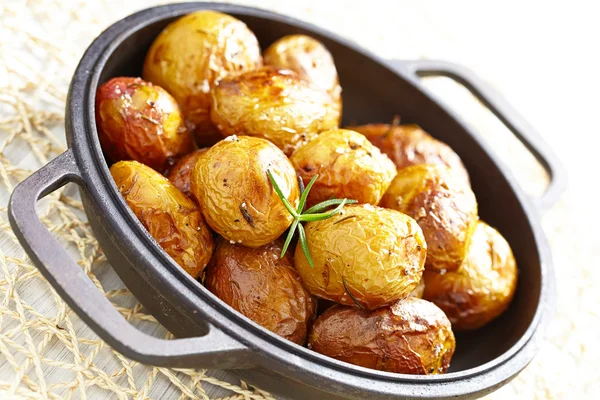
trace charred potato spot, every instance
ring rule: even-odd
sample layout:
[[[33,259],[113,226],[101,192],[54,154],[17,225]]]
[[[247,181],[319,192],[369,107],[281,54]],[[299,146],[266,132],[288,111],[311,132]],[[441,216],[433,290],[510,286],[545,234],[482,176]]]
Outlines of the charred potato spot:
[[[259,137],[269,140],[289,155],[295,148],[320,132],[338,126],[341,111],[329,94],[319,90],[301,79],[292,71],[268,67],[221,79],[212,92],[211,119],[223,136],[235,134]]]
[[[414,218],[422,229],[428,245],[426,268],[440,270],[456,270],[461,264],[466,255],[470,241],[478,219],[477,213],[478,209],[475,196],[469,186],[463,181],[456,178],[448,168],[436,165],[422,164],[400,169],[380,203],[381,206],[397,210]]]
[[[191,174],[197,161],[209,148],[202,148],[186,155],[177,161],[167,174],[167,177],[172,184],[189,197],[193,197],[191,191]]]
[[[454,330],[471,330],[481,327],[504,312],[509,305],[515,293],[518,273],[516,263],[510,247],[500,233],[483,222],[479,221],[472,238],[466,258],[458,270],[449,272],[428,271],[424,272],[425,289],[423,298],[432,301],[444,311],[452,323]]]
[[[341,88],[339,84],[337,72],[333,58],[331,54],[324,45],[315,39],[305,35],[288,35],[278,40],[270,46],[264,53],[264,63],[267,65],[291,70],[295,72],[303,79],[311,83],[315,86],[330,93],[336,101],[341,101]]]
[[[99,137],[104,152],[111,161],[132,160],[138,161],[162,172],[173,160],[193,150],[194,146],[193,138],[187,129],[178,106],[174,99],[161,87],[153,85],[138,78],[117,77],[101,85],[96,94],[96,120]]]
[[[335,129],[322,133],[317,137],[295,151],[291,156],[291,160],[298,174],[306,185],[315,175],[319,175],[308,197],[308,206],[333,198],[346,198],[356,200],[360,203],[365,203],[377,205],[396,174],[396,169],[393,163],[362,135],[354,131],[339,129]]]
[[[413,124],[394,125],[384,124],[368,124],[360,126],[352,126],[347,128],[365,135],[370,142],[377,147],[393,161],[398,169],[420,164],[434,164],[448,167],[459,177],[469,185],[469,175],[460,158],[448,145],[432,137],[417,125]]]
[[[186,119],[194,134],[199,145],[212,145],[221,138],[210,119],[210,92],[216,81],[231,73],[236,73],[254,69],[262,65],[259,45],[256,38],[243,22],[231,16],[215,11],[204,10],[189,14],[173,22],[161,32],[148,51],[144,64],[143,75],[145,79],[161,86],[171,93],[181,106]]]
[[[131,209],[150,234],[167,253],[187,272],[196,279],[200,275],[211,258],[214,246],[212,234],[197,206],[159,173],[144,165],[134,161],[122,161],[113,165],[110,170],[116,184]]]
[[[304,345],[315,315],[316,301],[302,285],[297,273],[294,269],[292,256],[288,253],[281,259],[282,241],[276,241],[254,249],[230,243],[222,239],[218,239],[214,255],[206,271],[205,285],[215,295],[241,313],[267,329],[297,344]]]
[[[296,208],[299,200],[299,188],[294,169],[285,155],[276,146],[264,139],[244,136],[231,136],[221,141],[207,151],[197,162],[191,175],[191,191],[197,200],[208,223],[214,230],[228,240],[250,247],[260,247],[278,238],[291,224],[292,218],[275,192],[267,175],[267,169],[271,170],[287,199]]]
[[[320,353],[339,360],[364,367],[390,372],[410,374],[439,374],[447,371],[455,348],[455,340],[450,323],[442,311],[430,302],[415,298],[408,298],[399,301],[390,306],[371,311],[361,310],[353,307],[337,306],[330,308],[318,317],[309,336],[309,348]]]
[[[307,223],[304,227],[308,244],[314,263],[314,268],[310,267],[299,244],[295,251],[295,267],[309,291],[318,297],[348,305],[359,305],[367,309],[373,309],[391,304],[399,299],[407,296],[418,284],[421,279],[426,255],[426,244],[419,226],[410,217],[398,212],[368,205],[352,205],[344,208],[344,213],[325,220]],[[344,223],[336,223],[344,218]],[[348,220],[347,215],[355,216]]]

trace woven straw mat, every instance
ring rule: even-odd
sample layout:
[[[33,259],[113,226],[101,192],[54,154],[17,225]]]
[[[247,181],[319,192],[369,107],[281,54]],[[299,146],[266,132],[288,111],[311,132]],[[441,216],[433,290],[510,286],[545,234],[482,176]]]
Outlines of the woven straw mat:
[[[132,361],[114,351],[94,334],[66,305],[31,263],[18,243],[8,223],[6,207],[11,191],[18,183],[66,149],[64,134],[64,107],[70,78],[85,48],[109,24],[153,2],[139,1],[25,1],[1,0],[0,13],[0,398],[109,399],[269,399],[273,396],[222,371],[155,368]],[[598,215],[575,201],[583,192],[583,181],[573,181],[570,189],[556,207],[545,216],[543,223],[553,249],[556,264],[571,267],[558,269],[559,298],[557,315],[537,358],[510,384],[490,396],[495,399],[510,398],[588,398],[599,389],[599,371],[592,361],[600,359],[598,349],[588,345],[597,339],[599,294],[592,286],[598,279],[598,251],[585,236],[573,241],[574,232],[587,232],[598,239],[598,229],[589,221]],[[378,18],[369,26],[359,2],[321,1],[288,2],[274,1],[241,1],[285,13],[326,27],[353,40],[385,57],[406,58],[432,57],[454,59],[491,76],[498,76],[496,84],[516,92],[517,73],[503,80],[497,69],[500,57],[475,42],[479,36],[493,38],[493,32],[502,30],[494,18],[478,22],[476,38],[467,31],[470,24],[447,22],[478,6],[474,3],[450,7],[441,2],[432,3],[371,1],[369,12]],[[97,286],[131,324],[151,334],[166,338],[167,332],[137,302],[123,285],[107,262],[87,223],[76,189],[71,184],[40,202],[39,215]],[[442,79],[428,81],[428,85],[448,98],[478,131],[483,132],[514,171],[520,171],[517,177],[530,194],[540,193],[547,178],[541,169],[497,120],[473,100],[466,91],[454,83]],[[569,168],[579,168],[580,152],[569,152],[569,145],[559,141],[560,132],[546,121],[525,95],[512,98],[548,133],[547,139],[560,153]],[[506,2],[507,10],[499,9],[481,15],[507,16],[517,6],[517,2]],[[517,37],[521,25],[518,19],[513,25],[513,36],[504,32],[516,47],[521,42]],[[533,7],[519,6],[519,12],[533,14]],[[551,25],[540,22],[540,28],[552,32]],[[547,55],[542,48],[539,57]],[[344,8],[344,18],[338,14]]]

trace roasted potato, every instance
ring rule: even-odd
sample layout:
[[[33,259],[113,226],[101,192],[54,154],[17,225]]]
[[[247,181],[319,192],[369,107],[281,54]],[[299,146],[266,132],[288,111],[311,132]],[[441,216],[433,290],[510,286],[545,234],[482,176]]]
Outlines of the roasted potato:
[[[223,239],[218,239],[214,255],[206,271],[205,285],[215,295],[241,313],[271,331],[297,344],[304,345],[315,315],[316,301],[303,286],[297,273],[293,267],[293,258],[289,252],[281,259],[282,244],[279,240],[254,249],[231,243]]]
[[[299,243],[295,251],[295,266],[305,285],[311,293],[319,297],[347,305],[356,305],[368,309],[373,309],[391,304],[400,299],[409,295],[421,280],[427,249],[421,229],[413,219],[399,212],[365,204],[345,206],[339,214],[328,219],[307,223],[304,229],[314,268],[310,266]]]
[[[479,221],[470,244],[467,256],[458,270],[451,272],[428,271],[424,272],[425,289],[423,298],[432,301],[444,311],[452,323],[453,329],[462,331],[479,328],[503,313],[509,305],[515,292],[518,272],[515,260],[509,245],[499,232],[483,222]]]
[[[295,148],[320,132],[338,126],[341,113],[339,106],[329,94],[300,79],[298,75],[292,71],[270,67],[265,67],[258,70],[246,72],[235,76],[229,76],[219,81],[212,91],[212,102],[211,117],[213,122],[224,136],[234,134],[260,137],[271,141],[289,155]]]
[[[419,126],[415,124],[367,124],[367,125],[347,127],[364,135],[396,164],[398,169],[417,164],[435,164],[450,167],[454,174],[460,176],[465,182],[469,183],[469,175],[460,158],[448,145],[432,137]]]
[[[95,104],[96,120],[100,142],[107,157],[113,162],[124,160],[136,160],[162,173],[177,158],[193,150],[194,146],[192,135],[187,129],[179,108],[176,102],[164,89],[138,78],[119,77],[112,79],[100,86],[97,91]]]
[[[361,310],[353,307],[337,306],[330,308],[316,320],[309,336],[308,347],[317,352],[342,361],[368,368],[390,372],[409,374],[439,374],[447,372],[455,347],[455,340],[450,323],[442,311],[430,302],[415,298],[408,298],[399,301],[390,306],[371,311]]]
[[[354,131],[339,129],[334,129],[322,133],[317,137],[295,151],[290,158],[298,175],[302,178],[305,185],[316,175],[320,175],[309,193],[307,202],[309,206],[331,198],[346,198],[356,200],[360,203],[365,203],[377,205],[388,188],[397,172],[394,164],[362,135]]]
[[[422,229],[428,246],[426,269],[447,270],[456,270],[461,264],[467,253],[470,240],[478,219],[478,209],[475,196],[469,186],[462,180],[453,175],[450,169],[444,166],[424,164],[407,167],[399,170],[396,176],[381,201],[380,206],[397,210],[414,218]]]
[[[299,200],[299,184],[293,167],[283,152],[270,142],[260,138],[233,135],[217,143],[198,159],[191,176],[191,190],[211,228],[228,240],[250,247],[260,247],[278,238],[290,225],[293,219],[272,186],[266,171],[270,169],[286,198],[296,208]]]
[[[336,101],[341,101],[341,88],[339,84],[338,75],[332,55],[322,43],[312,37],[300,34],[283,36],[266,49],[263,55],[265,65],[292,70],[298,74],[301,78],[311,83],[315,86],[330,93]]]
[[[134,213],[150,234],[167,253],[186,271],[195,278],[201,274],[211,257],[214,246],[212,234],[197,206],[174,186],[163,176],[149,167],[135,161],[121,161],[111,166],[110,171],[119,190]]]
[[[178,101],[199,146],[209,146],[222,138],[211,122],[209,113],[210,105],[210,91],[217,80],[229,74],[254,69],[263,64],[257,39],[244,23],[233,17],[216,11],[202,10],[187,15],[169,24],[156,38],[146,55],[143,70],[143,78],[163,87]]]
[[[209,148],[202,148],[186,155],[177,161],[173,167],[169,171],[167,177],[172,184],[189,197],[193,197],[191,193],[191,174],[197,161]]]
[[[423,294],[425,289],[425,283],[423,277],[415,288],[409,295],[409,297],[422,298],[423,298]]]

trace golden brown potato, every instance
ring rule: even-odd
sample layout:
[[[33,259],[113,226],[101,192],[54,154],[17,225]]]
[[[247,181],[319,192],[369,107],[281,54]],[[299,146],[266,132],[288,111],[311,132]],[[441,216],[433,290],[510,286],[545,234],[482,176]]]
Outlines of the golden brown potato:
[[[469,183],[469,175],[460,158],[447,144],[435,139],[415,124],[392,125],[386,124],[367,124],[367,125],[347,127],[364,135],[396,164],[398,169],[417,164],[434,164],[446,166],[452,169],[453,173],[459,176]]]
[[[282,241],[276,241],[255,249],[230,243],[218,238],[214,256],[206,270],[205,286],[215,295],[241,313],[269,330],[297,344],[304,345],[315,315],[316,301],[303,286],[293,266],[293,258],[289,252],[281,259]]]
[[[187,129],[178,106],[174,99],[163,89],[139,78],[119,77],[110,80],[99,87],[96,96],[96,120],[99,137],[104,152],[112,162],[124,160],[136,160],[162,173],[177,158],[193,150],[194,144],[192,136]]]
[[[367,309],[373,309],[391,304],[400,299],[409,295],[421,280],[427,249],[421,229],[413,219],[399,212],[365,204],[347,206],[338,214],[328,219],[307,223],[305,227],[306,238],[315,268],[310,266],[299,243],[295,252],[295,266],[305,285],[311,293],[319,297],[347,305],[359,305]]]
[[[428,271],[424,272],[425,289],[423,297],[437,304],[446,314],[452,323],[453,329],[458,330],[469,330],[479,328],[503,313],[509,305],[512,299],[516,288],[518,271],[515,260],[509,245],[499,232],[483,222],[479,220],[470,245],[468,254],[458,271],[442,273],[437,271]]]
[[[267,174],[267,169],[271,170],[284,195],[293,206],[297,207],[299,199],[299,190],[298,181],[292,165],[284,153],[269,141],[259,138],[233,135],[221,141],[208,150],[197,162],[191,175],[191,189],[210,227],[226,239],[253,248],[262,246],[278,238],[290,225],[293,219],[272,186]]]
[[[425,283],[423,277],[415,288],[409,295],[409,297],[422,298],[425,288]]]
[[[229,74],[254,69],[262,65],[260,49],[257,39],[243,22],[233,17],[216,11],[202,10],[187,15],[171,23],[158,35],[146,55],[143,71],[143,78],[161,86],[174,96],[181,107],[189,125],[195,135],[198,146],[210,146],[222,138],[210,121],[210,91],[217,80]]]
[[[172,184],[189,197],[195,200],[192,195],[191,190],[191,174],[196,163],[202,154],[203,155],[209,148],[202,148],[186,155],[177,161],[173,167],[169,171],[167,177]]]
[[[390,306],[371,311],[366,311],[351,307],[337,306],[330,308],[316,320],[309,336],[308,347],[317,352],[342,361],[368,368],[390,372],[409,374],[439,374],[447,372],[455,347],[455,340],[450,323],[442,311],[430,302],[415,298],[406,298]]]
[[[162,175],[148,167],[135,161],[121,161],[109,168],[119,190],[134,213],[150,234],[167,253],[185,270],[196,279],[201,274],[211,257],[214,245],[211,232],[197,206],[174,186]]]
[[[461,264],[467,253],[469,243],[477,221],[478,208],[475,196],[470,188],[463,180],[459,179],[450,172],[449,168],[437,165],[424,164],[407,167],[399,170],[388,190],[382,198],[380,206],[397,210],[414,218],[422,229],[428,246],[426,269],[449,270],[456,270]]]
[[[339,129],[335,129],[322,133],[317,137],[295,151],[290,158],[298,175],[302,178],[305,186],[316,174],[320,175],[309,193],[307,204],[310,206],[331,198],[346,198],[356,200],[360,203],[365,203],[377,205],[388,188],[397,172],[394,164],[362,135],[354,131]]]
[[[234,134],[260,137],[271,141],[289,155],[295,148],[320,132],[339,126],[341,111],[331,96],[299,78],[297,74],[291,71],[272,67],[265,67],[261,69],[222,79],[212,91],[212,102],[211,117],[213,122],[224,136]]]
[[[300,34],[283,36],[266,49],[263,55],[265,65],[292,70],[298,74],[301,78],[311,83],[315,86],[330,93],[336,101],[341,101],[341,88],[339,84],[338,75],[332,55],[322,43],[312,37]]]

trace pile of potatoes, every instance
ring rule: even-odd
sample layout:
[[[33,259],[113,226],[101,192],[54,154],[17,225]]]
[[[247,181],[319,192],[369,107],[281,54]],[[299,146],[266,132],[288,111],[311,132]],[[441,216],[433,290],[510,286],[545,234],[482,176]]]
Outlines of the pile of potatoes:
[[[455,349],[454,331],[478,329],[507,309],[516,288],[517,268],[511,249],[500,233],[478,218],[478,208],[467,171],[455,151],[413,124],[375,124],[340,128],[343,98],[333,57],[319,41],[303,35],[284,36],[261,53],[258,40],[241,20],[215,11],[198,11],[174,21],[159,34],[146,55],[142,77],[116,77],[102,84],[97,91],[95,110],[99,138],[118,189],[139,220],[161,247],[186,271],[225,303],[265,328],[293,342],[339,360],[369,368],[407,374],[446,373]],[[298,243],[282,255],[283,240],[294,219],[281,197],[296,209],[305,185],[318,175],[307,197],[307,208],[333,198],[357,200],[330,218],[304,223],[302,231],[312,258],[313,267]],[[282,192],[278,195],[266,171],[270,171]]]

